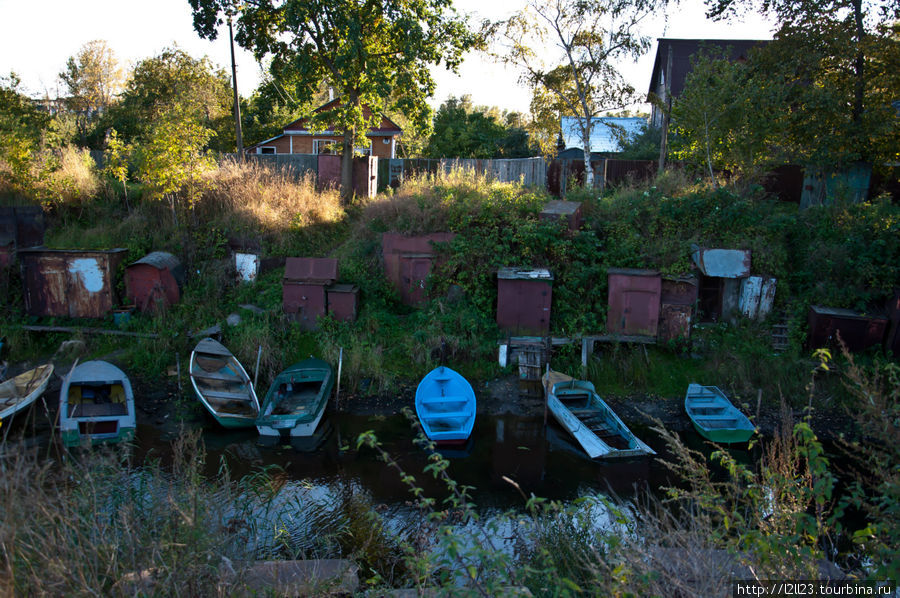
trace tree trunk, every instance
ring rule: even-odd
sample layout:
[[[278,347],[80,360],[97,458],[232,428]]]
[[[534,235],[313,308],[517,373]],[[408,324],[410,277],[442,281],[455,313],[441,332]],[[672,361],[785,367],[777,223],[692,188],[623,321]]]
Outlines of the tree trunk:
[[[592,120],[589,115],[583,121],[582,130],[583,156],[585,167],[585,188],[591,190],[594,185],[594,175],[591,163],[591,148],[590,135],[592,124]]]
[[[352,199],[354,194],[353,185],[353,159],[354,149],[355,127],[344,133],[343,144],[343,150],[341,168],[341,197],[345,204],[349,204]]]
[[[709,128],[708,115],[704,114],[704,119],[705,140],[707,164],[711,183],[714,189],[717,189],[717,182],[715,178],[714,172],[711,159],[710,139]]]

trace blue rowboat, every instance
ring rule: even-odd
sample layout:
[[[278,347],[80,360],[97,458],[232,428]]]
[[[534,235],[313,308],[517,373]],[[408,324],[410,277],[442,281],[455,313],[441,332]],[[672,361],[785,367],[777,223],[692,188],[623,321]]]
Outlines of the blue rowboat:
[[[319,359],[309,358],[291,366],[279,374],[272,383],[263,401],[260,417],[255,422],[261,436],[274,436],[289,435],[293,437],[308,437],[313,435],[322,418],[334,384],[334,373],[331,365]]]
[[[470,436],[473,428],[476,414],[476,399],[472,387],[464,377],[450,368],[442,365],[428,373],[421,381],[416,389],[415,402],[416,412],[426,436],[431,440],[439,444],[454,443],[464,443]]]

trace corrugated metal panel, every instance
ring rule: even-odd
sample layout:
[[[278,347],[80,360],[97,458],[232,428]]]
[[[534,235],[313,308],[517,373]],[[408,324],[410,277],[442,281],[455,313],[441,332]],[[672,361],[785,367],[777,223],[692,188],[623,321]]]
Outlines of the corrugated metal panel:
[[[302,258],[290,257],[286,259],[284,281],[297,282],[315,282],[319,283],[330,284],[337,280],[338,276],[338,260],[331,258]]]
[[[852,310],[817,306],[813,305],[809,307],[808,319],[809,331],[808,340],[809,346],[814,348],[823,347],[832,343],[836,344],[836,338],[838,333],[850,351],[861,351],[873,346],[880,345],[884,339],[889,321],[884,317],[861,314]]]
[[[695,276],[687,276],[678,278],[666,277],[662,278],[661,285],[661,302],[666,304],[677,305],[692,305],[697,301],[699,292],[699,284]]]
[[[19,250],[25,284],[25,300],[27,312],[34,316],[102,317],[107,314],[117,302],[114,280],[116,270],[128,251],[124,249],[100,250],[62,250],[40,248]]]
[[[693,261],[705,276],[725,278],[743,278],[750,275],[751,259],[751,252],[747,250],[699,248],[695,246],[692,255]]]
[[[741,286],[739,304],[739,309],[742,315],[751,319],[762,320],[770,313],[774,300],[777,279],[758,276],[751,276],[741,281]]]
[[[542,268],[505,267],[504,267],[498,270],[498,279],[509,280],[538,280],[553,281],[554,277],[548,269]]]
[[[660,310],[660,316],[658,326],[658,340],[663,343],[674,341],[681,339],[686,339],[690,337],[693,314],[693,305],[673,304],[662,303]]]
[[[661,283],[661,276],[658,272],[650,270],[622,269],[609,269],[608,274],[609,292],[607,326],[608,331],[613,334],[657,336],[660,311]]]

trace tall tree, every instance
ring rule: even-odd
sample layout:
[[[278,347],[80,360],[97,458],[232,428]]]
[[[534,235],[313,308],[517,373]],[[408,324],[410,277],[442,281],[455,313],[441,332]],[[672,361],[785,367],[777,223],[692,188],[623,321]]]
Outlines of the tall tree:
[[[71,109],[77,112],[90,113],[108,109],[124,87],[125,75],[113,51],[104,40],[92,40],[83,45],[75,55],[68,58],[65,70],[58,75],[65,86],[68,95],[66,99]]]
[[[195,29],[202,38],[214,39],[225,14],[238,14],[236,39],[241,46],[251,49],[258,59],[271,55],[273,70],[293,68],[302,84],[303,100],[308,100],[321,82],[327,79],[336,89],[341,101],[330,110],[317,113],[312,124],[322,124],[343,132],[342,195],[348,199],[352,196],[352,149],[365,139],[365,134],[387,107],[387,98],[397,97],[397,108],[419,124],[430,120],[431,112],[425,100],[433,93],[434,83],[428,67],[442,63],[451,69],[459,65],[463,51],[474,42],[463,20],[456,15],[449,0],[249,0],[240,4],[235,0],[189,0],[193,9]]]
[[[900,52],[900,43],[891,30],[891,23],[900,17],[900,0],[706,0],[709,15],[714,18],[730,18],[745,10],[757,8],[774,17],[778,24],[775,40],[759,53],[756,85],[781,85],[788,91],[789,110],[782,109],[771,114],[785,122],[786,140],[794,157],[808,163],[831,167],[855,160],[878,161],[883,159],[884,150],[898,137],[897,121],[891,113],[890,102],[897,99],[900,77],[896,70],[896,57]]]
[[[225,70],[215,67],[206,57],[196,59],[177,47],[164,49],[159,55],[141,61],[136,65],[120,101],[111,111],[110,117],[104,123],[106,127],[113,127],[126,139],[146,137],[156,120],[173,110],[177,110],[182,117],[215,131],[220,142],[216,149],[229,150],[234,146],[234,128],[230,119],[232,99],[229,78]]]
[[[593,186],[593,172],[590,166],[591,145],[590,136],[596,118],[605,112],[622,109],[638,100],[633,87],[624,79],[617,66],[620,60],[638,57],[649,49],[650,38],[640,33],[638,27],[654,10],[667,4],[668,0],[529,0],[525,10],[506,21],[494,25],[493,30],[499,37],[501,49],[496,55],[502,61],[516,66],[522,70],[521,80],[531,88],[536,97],[540,97],[543,111],[564,107],[568,113],[578,118],[584,153],[586,185]]]

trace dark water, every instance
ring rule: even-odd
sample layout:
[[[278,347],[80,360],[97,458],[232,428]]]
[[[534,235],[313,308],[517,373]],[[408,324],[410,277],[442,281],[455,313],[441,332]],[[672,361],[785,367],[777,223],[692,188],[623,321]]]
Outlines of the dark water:
[[[592,493],[614,494],[628,499],[644,488],[655,494],[670,483],[671,473],[658,459],[667,455],[662,440],[649,429],[631,426],[633,432],[657,451],[660,455],[624,460],[591,461],[552,419],[545,428],[542,417],[479,415],[467,446],[441,452],[450,460],[449,475],[460,484],[474,487],[471,493],[476,506],[505,509],[524,506],[525,498],[502,477],[513,479],[525,494],[556,500],[570,500]],[[329,430],[318,448],[285,445],[265,446],[254,429],[227,432],[210,421],[203,431],[209,473],[214,475],[223,459],[236,478],[273,465],[282,469],[288,479],[326,485],[337,480],[357,484],[368,491],[375,502],[396,505],[412,499],[409,490],[401,481],[399,473],[380,460],[374,451],[366,447],[356,448],[357,435],[369,430],[374,431],[383,447],[407,473],[414,475],[427,495],[440,499],[447,495],[443,485],[423,470],[429,462],[429,453],[414,443],[415,434],[408,420],[401,415],[387,417],[332,414],[322,423]],[[136,443],[138,460],[151,454],[166,461],[171,452],[171,443],[152,427],[139,427]],[[703,446],[698,436],[688,442],[698,448]]]

